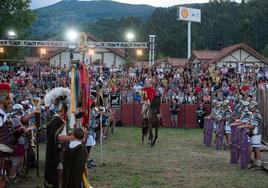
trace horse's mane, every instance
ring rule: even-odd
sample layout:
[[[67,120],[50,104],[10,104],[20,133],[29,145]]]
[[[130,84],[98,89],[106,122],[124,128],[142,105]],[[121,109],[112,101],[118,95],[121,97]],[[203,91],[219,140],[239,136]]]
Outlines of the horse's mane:
[[[152,109],[156,109],[160,108],[160,96],[155,96],[152,101],[150,107]]]

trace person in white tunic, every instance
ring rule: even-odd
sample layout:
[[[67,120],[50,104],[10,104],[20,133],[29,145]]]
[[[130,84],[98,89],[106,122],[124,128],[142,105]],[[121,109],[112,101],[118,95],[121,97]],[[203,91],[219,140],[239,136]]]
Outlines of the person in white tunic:
[[[249,131],[249,133],[251,148],[253,150],[254,154],[254,159],[253,164],[248,167],[253,169],[260,170],[261,168],[261,154],[260,150],[261,144],[261,134],[262,122],[262,118],[258,110],[257,109],[257,102],[254,101],[250,103],[249,107],[249,111],[252,113],[249,122],[246,124],[238,127],[241,128],[247,128]]]

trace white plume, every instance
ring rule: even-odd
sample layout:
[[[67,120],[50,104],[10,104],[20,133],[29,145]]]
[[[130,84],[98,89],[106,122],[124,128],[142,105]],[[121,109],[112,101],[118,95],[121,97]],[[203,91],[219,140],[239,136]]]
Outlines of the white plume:
[[[68,88],[58,87],[59,88],[55,88],[47,93],[44,98],[44,102],[46,107],[49,107],[52,103],[53,105],[55,101],[58,97],[63,96],[67,96],[68,99],[70,96],[70,90]]]

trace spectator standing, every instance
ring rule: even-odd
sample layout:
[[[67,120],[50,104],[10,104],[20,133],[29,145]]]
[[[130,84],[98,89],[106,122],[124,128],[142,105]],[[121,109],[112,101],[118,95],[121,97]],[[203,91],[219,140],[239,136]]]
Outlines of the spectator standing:
[[[178,113],[180,109],[178,102],[178,101],[177,99],[173,99],[171,104],[170,107],[171,118],[172,124],[172,128],[178,128]]]

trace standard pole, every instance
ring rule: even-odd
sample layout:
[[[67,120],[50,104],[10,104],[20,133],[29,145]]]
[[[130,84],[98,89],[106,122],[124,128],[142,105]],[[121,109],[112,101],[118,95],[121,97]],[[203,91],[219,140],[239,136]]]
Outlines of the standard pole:
[[[103,163],[103,142],[102,141],[103,137],[102,124],[102,112],[100,115],[100,151],[101,149],[100,154],[100,159],[101,157],[100,161],[101,167]]]
[[[188,22],[188,60],[191,56],[191,22]]]
[[[148,67],[150,70],[152,63],[152,46],[151,41],[151,37],[149,34],[149,67]]]

